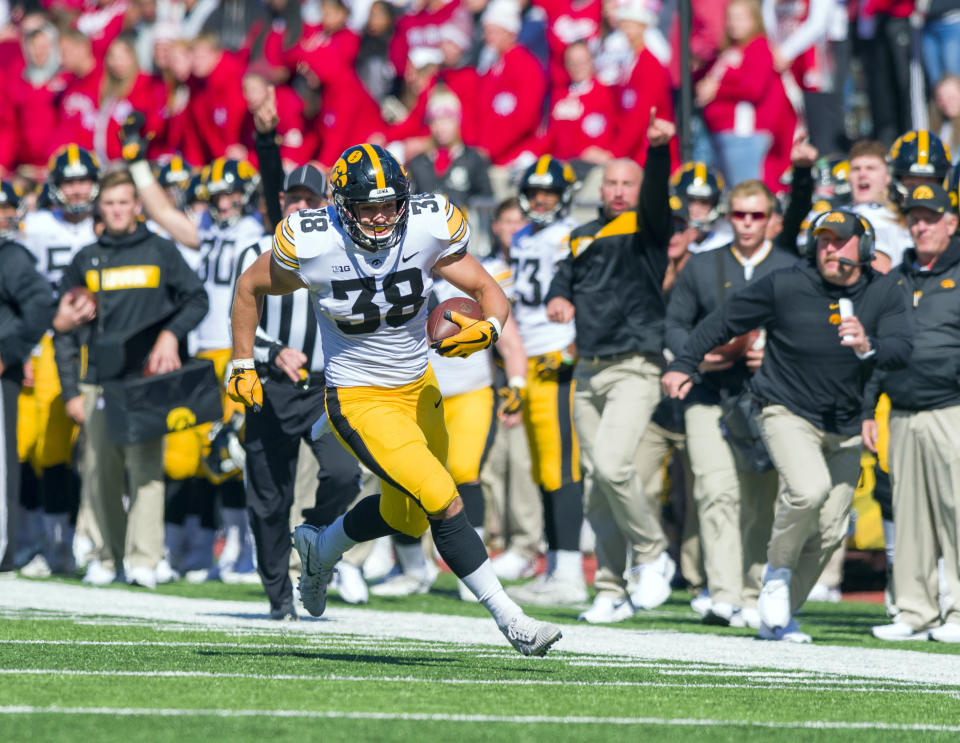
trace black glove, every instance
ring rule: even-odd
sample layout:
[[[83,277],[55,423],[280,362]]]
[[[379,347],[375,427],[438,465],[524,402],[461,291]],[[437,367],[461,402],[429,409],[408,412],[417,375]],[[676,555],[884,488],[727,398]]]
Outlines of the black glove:
[[[127,116],[120,129],[119,135],[122,145],[122,157],[126,162],[131,163],[146,159],[147,147],[152,135],[144,136],[142,132],[145,122],[145,117],[140,111],[134,111]]]

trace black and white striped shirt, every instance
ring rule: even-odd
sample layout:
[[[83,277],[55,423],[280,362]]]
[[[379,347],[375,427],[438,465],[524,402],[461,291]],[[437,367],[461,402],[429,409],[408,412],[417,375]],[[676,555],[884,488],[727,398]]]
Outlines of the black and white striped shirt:
[[[271,348],[276,345],[301,350],[309,359],[307,369],[311,372],[321,372],[325,366],[318,326],[308,289],[301,289],[290,294],[281,296],[265,295],[259,326],[256,331],[254,358],[257,363],[269,363]],[[272,249],[273,235],[267,235],[257,242],[242,250],[239,256],[236,273],[237,277],[253,263],[259,255]]]

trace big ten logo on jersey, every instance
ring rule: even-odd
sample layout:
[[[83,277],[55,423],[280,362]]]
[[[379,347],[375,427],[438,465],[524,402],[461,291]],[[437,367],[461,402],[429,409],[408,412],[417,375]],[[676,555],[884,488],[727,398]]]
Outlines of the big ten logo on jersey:
[[[514,279],[514,292],[518,300],[523,304],[529,306],[539,306],[543,299],[543,288],[538,275],[540,271],[541,263],[540,258],[526,258],[520,259],[512,258],[510,263]]]
[[[336,323],[342,332],[353,335],[373,333],[385,322],[388,327],[398,328],[416,316],[425,302],[423,274],[420,268],[410,268],[378,277],[366,277],[331,281],[331,291],[334,299],[352,302],[349,317],[336,317]]]
[[[199,277],[204,284],[210,281],[219,286],[231,286],[233,278],[235,239],[217,235],[203,240],[200,247],[201,258],[197,271]]]
[[[307,234],[313,232],[326,232],[329,228],[329,219],[325,209],[317,210],[302,210],[298,212],[299,222],[299,228],[302,233]]]
[[[440,207],[435,196],[431,194],[427,195],[418,195],[411,197],[410,204],[410,210],[412,215],[418,215],[422,213],[436,213],[440,211]]]

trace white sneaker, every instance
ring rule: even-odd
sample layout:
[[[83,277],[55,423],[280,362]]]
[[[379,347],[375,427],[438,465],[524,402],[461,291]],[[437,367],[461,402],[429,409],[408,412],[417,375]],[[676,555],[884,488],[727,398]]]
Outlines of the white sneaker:
[[[762,622],[758,630],[758,638],[764,640],[781,641],[800,644],[811,643],[813,638],[800,630],[795,620],[791,619],[786,626],[781,628],[773,629]]]
[[[38,553],[26,564],[19,570],[20,574],[24,577],[31,578],[46,578],[52,576],[52,571],[46,559],[43,554]]]
[[[632,617],[636,611],[629,598],[617,598],[607,595],[597,595],[591,607],[578,616],[578,620],[593,624],[617,623]]]
[[[637,565],[630,569],[627,574],[628,590],[633,605],[639,609],[651,610],[663,604],[670,596],[671,582],[676,570],[676,564],[665,549],[656,559],[651,562]]]
[[[948,643],[960,643],[960,624],[949,622],[929,632],[929,639],[939,642]]]
[[[354,565],[342,561],[338,564],[336,578],[334,584],[342,600],[350,604],[366,604],[369,599],[369,591],[360,568]]]
[[[369,555],[362,566],[364,576],[367,580],[374,581],[387,576],[395,566],[395,559],[390,537],[382,537],[375,540]]]
[[[691,609],[697,613],[701,618],[705,616],[713,603],[708,590],[704,588],[690,603]]]
[[[508,549],[491,560],[492,565],[495,573],[498,577],[504,580],[516,580],[533,576],[535,571],[535,566],[533,561],[525,558],[515,551]]]
[[[752,607],[743,607],[737,616],[732,618],[730,626],[735,627],[748,627],[754,629],[759,629],[762,623],[758,610]]]
[[[522,605],[551,606],[567,606],[583,604],[587,602],[588,596],[585,584],[582,578],[578,581],[574,578],[566,579],[555,573],[518,586],[511,586],[506,589],[509,596]]]
[[[184,576],[188,583],[193,584],[200,584],[206,582],[211,572],[209,568],[199,568],[201,569],[189,570],[184,573]]]
[[[76,568],[81,570],[87,566],[91,560],[91,554],[94,548],[94,544],[90,538],[83,534],[75,534],[72,549]]]
[[[117,576],[116,572],[108,569],[103,566],[99,559],[92,559],[88,564],[86,573],[83,579],[83,582],[91,585],[100,586],[108,585],[116,580]]]
[[[324,530],[307,524],[300,524],[293,532],[293,545],[299,555],[301,563],[301,570],[298,588],[304,608],[314,617],[320,617],[325,609],[327,588],[334,575],[334,565],[324,565],[319,562],[316,553],[316,540]]]
[[[741,613],[739,608],[727,602],[713,602],[710,608],[702,618],[702,623],[706,625],[719,626],[731,626],[735,617]]]
[[[890,624],[875,626],[871,629],[871,633],[875,638],[887,641],[927,640],[931,633],[929,630],[916,630],[907,623],[900,621],[896,621]]]
[[[138,586],[149,589],[155,589],[157,585],[157,580],[155,571],[149,567],[143,566],[136,566],[129,569],[126,573],[126,580],[128,584]]]
[[[166,584],[180,579],[180,574],[172,568],[167,558],[162,558],[155,569],[155,575],[157,584]]]
[[[821,583],[816,583],[811,590],[807,597],[809,601],[816,601],[834,603],[839,603],[842,599],[842,595],[839,586],[831,586]]]
[[[370,594],[381,597],[400,597],[427,593],[435,582],[439,571],[428,563],[427,569],[422,574],[408,573],[399,573],[369,588]]]
[[[514,648],[524,656],[542,656],[546,654],[552,645],[562,637],[561,629],[555,625],[533,619],[523,613],[510,621],[508,625],[500,628],[503,633]]]
[[[789,568],[772,569],[769,565],[765,568],[763,585],[759,595],[757,607],[762,621],[766,626],[773,629],[784,628],[791,622],[790,584],[792,573]]]

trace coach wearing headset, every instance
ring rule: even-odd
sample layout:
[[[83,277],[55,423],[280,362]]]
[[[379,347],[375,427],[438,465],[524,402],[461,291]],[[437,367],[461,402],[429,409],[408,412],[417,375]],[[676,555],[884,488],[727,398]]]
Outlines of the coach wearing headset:
[[[754,328],[765,327],[767,334],[764,363],[749,383],[761,406],[759,415],[763,438],[781,482],[758,608],[762,623],[758,635],[764,639],[810,642],[792,619],[845,534],[848,514],[859,473],[862,421],[874,414],[864,406],[864,386],[875,368],[894,369],[904,367],[912,350],[906,310],[892,279],[870,270],[873,248],[873,231],[868,222],[849,211],[835,210],[824,215],[814,228],[815,248],[807,260],[769,274],[741,290],[696,326],[682,352],[663,377],[663,388],[669,396],[685,398],[699,363],[710,349]]]

